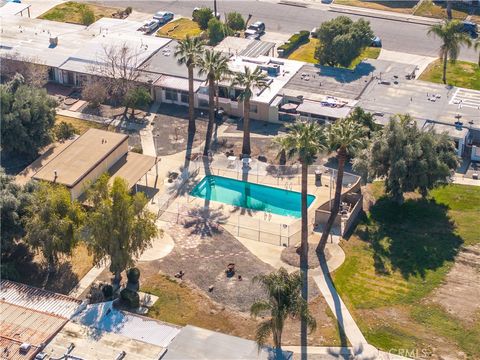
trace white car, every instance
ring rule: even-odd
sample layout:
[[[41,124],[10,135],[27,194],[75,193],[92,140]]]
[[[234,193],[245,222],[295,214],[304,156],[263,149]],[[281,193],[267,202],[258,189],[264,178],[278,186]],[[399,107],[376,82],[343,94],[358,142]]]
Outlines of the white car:
[[[157,20],[161,23],[159,24],[164,24],[168,22],[174,18],[174,14],[172,12],[164,11],[159,11],[158,13],[157,11],[153,17],[154,20]]]

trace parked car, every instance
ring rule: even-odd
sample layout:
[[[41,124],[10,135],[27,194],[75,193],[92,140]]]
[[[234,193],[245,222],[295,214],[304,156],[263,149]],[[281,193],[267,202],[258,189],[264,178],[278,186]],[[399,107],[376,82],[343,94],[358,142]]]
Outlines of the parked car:
[[[142,29],[145,33],[149,34],[152,33],[157,30],[160,26],[160,21],[156,19],[151,20],[143,25]]]
[[[258,39],[262,33],[263,34],[265,31],[265,24],[262,22],[258,21],[248,26],[247,30],[245,32],[245,37],[247,38],[251,38]]]
[[[310,36],[313,38],[317,38],[318,27],[314,27],[310,32]]]
[[[164,24],[170,21],[174,18],[174,14],[172,12],[164,11],[160,11],[156,13],[155,14],[153,17],[154,20],[158,20],[160,24]]]
[[[372,38],[371,46],[374,47],[382,47],[382,43],[381,39],[377,36],[373,37],[375,38]]]
[[[476,23],[468,21],[462,21],[462,31],[468,33],[473,37],[476,37],[478,34],[478,27]]]

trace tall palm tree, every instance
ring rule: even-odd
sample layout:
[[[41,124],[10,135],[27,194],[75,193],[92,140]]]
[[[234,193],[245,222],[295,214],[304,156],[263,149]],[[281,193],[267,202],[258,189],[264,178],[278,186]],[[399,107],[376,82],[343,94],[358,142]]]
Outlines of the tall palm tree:
[[[243,124],[243,133],[242,156],[246,156],[249,157],[251,152],[250,141],[250,100],[253,94],[254,89],[262,90],[268,87],[267,79],[267,75],[263,73],[260,67],[257,67],[253,72],[249,67],[245,66],[243,74],[242,72],[236,73],[231,86],[238,86],[243,89],[239,97],[242,102],[243,100],[243,111],[244,115]]]
[[[480,67],[480,38],[477,38],[474,45],[474,49],[479,52],[478,66]]]
[[[287,156],[291,158],[296,156],[301,164],[301,243],[300,252],[305,260],[308,259],[308,221],[307,204],[308,182],[308,166],[313,163],[318,152],[327,149],[327,140],[322,127],[315,122],[309,122],[300,121],[287,125],[288,133],[283,136],[275,138],[274,141],[279,147],[281,151],[286,153]]]
[[[449,21],[445,20],[443,23],[432,25],[428,31],[428,35],[433,35],[441,39],[442,43],[439,51],[439,55],[443,62],[443,75],[442,80],[445,85],[447,82],[446,76],[448,59],[454,63],[457,59],[462,45],[471,46],[471,41],[468,35],[462,31],[462,25],[460,21],[456,20]]]
[[[276,359],[282,359],[282,352],[281,348],[282,338],[282,334],[285,321],[288,317],[297,318],[307,323],[309,329],[312,331],[316,328],[316,322],[309,312],[307,302],[299,295],[303,284],[299,272],[290,274],[284,268],[280,268],[277,272],[273,272],[269,274],[264,274],[254,277],[253,281],[262,284],[268,295],[268,300],[260,300],[252,304],[250,311],[253,316],[259,316],[266,312],[270,312],[270,317],[260,323],[257,328],[256,333],[256,341],[259,347],[264,345],[270,334],[273,334],[273,340],[277,355]]]
[[[175,52],[175,56],[179,64],[184,64],[188,67],[189,105],[189,123],[188,130],[189,134],[194,134],[196,130],[194,106],[194,81],[193,76],[195,66],[197,66],[199,62],[201,54],[203,50],[204,42],[198,37],[193,37],[187,36],[186,39],[179,41]]]
[[[207,128],[206,139],[203,155],[207,156],[209,151],[213,130],[215,118],[214,102],[216,79],[221,79],[224,75],[229,73],[228,60],[222,53],[211,50],[206,50],[203,57],[200,59],[199,66],[199,74],[207,74],[207,80],[209,88],[209,120]]]
[[[320,241],[317,247],[317,252],[323,252],[329,235],[336,217],[339,211],[340,206],[342,185],[345,165],[347,158],[354,155],[358,151],[364,147],[367,134],[367,129],[350,117],[345,119],[338,120],[327,129],[327,139],[329,150],[336,153],[336,157],[338,162],[337,179],[336,177],[335,194],[333,204],[330,209],[330,215],[324,227]]]

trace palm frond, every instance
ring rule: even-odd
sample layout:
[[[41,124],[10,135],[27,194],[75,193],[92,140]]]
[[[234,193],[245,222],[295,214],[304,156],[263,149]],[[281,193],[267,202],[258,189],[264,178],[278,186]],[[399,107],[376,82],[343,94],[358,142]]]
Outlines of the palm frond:
[[[256,330],[255,337],[258,347],[261,347],[265,345],[267,339],[270,335],[272,332],[273,328],[273,324],[271,319],[262,322],[258,325]]]

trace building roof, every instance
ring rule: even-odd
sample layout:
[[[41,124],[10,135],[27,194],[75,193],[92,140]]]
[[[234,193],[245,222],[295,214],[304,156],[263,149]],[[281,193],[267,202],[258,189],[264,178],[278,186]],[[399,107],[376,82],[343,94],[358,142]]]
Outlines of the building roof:
[[[161,74],[178,77],[188,78],[188,71],[187,66],[183,64],[179,64],[174,54],[176,50],[178,43],[176,40],[167,39],[170,40],[158,51],[145,62],[142,66],[142,71],[147,72]],[[206,79],[206,75],[200,75],[197,68],[194,72],[194,79],[203,81]]]
[[[237,55],[249,57],[257,57],[263,55],[268,55],[271,49],[275,47],[275,43],[243,38],[228,36],[219,43],[215,48],[216,51],[220,51],[232,55]]]
[[[334,106],[327,102],[317,102],[305,100],[304,102],[300,104],[297,108],[297,112],[333,118],[345,118],[350,112],[352,108],[343,104],[338,105]]]
[[[160,78],[153,84],[156,86],[173,89],[185,91],[188,91],[188,80],[187,78],[177,77],[165,75],[161,75]],[[203,81],[194,80],[194,92],[196,92],[203,82]]]
[[[151,360],[160,358],[165,349],[161,347],[136,340],[117,334],[109,332],[105,332],[98,334],[92,334],[89,327],[72,322],[68,322],[63,328],[44,349],[43,352],[47,354],[49,359],[61,359],[70,343],[75,345],[74,349],[70,354],[78,358],[87,359],[115,359],[123,350],[126,354],[124,359],[129,360]]]
[[[37,352],[41,349],[42,345],[49,341],[63,326],[68,321],[64,318],[53,315],[0,301],[0,350],[2,359],[33,359]],[[31,344],[31,348],[25,353],[20,353],[20,346],[24,343]]]
[[[423,130],[433,130],[437,133],[446,133],[450,137],[454,139],[465,139],[469,133],[469,129],[464,126],[457,126],[449,124],[444,124],[430,121],[426,121],[423,126]]]
[[[2,280],[0,283],[0,301],[25,308],[53,315],[67,319],[71,318],[75,314],[79,308],[81,301],[68,296],[44,290],[34,287],[7,280]]]
[[[150,318],[136,315],[118,310],[113,307],[111,302],[100,303],[88,305],[84,311],[76,316],[73,320],[78,323],[89,327],[92,334],[112,333],[149,344],[165,348],[169,345],[172,340],[180,331],[179,327],[161,322]]]
[[[136,153],[132,152],[129,152],[116,162],[109,170],[111,177],[110,182],[114,182],[113,181],[115,177],[120,177],[124,179],[128,184],[128,188],[132,188],[155,164],[156,160],[155,157],[150,156]]]
[[[60,183],[72,188],[78,183],[103,160],[123,143],[128,140],[128,135],[101,130],[91,128],[85,133],[74,141],[58,155],[40,169],[33,177],[34,179]],[[55,170],[57,176],[55,179]]]
[[[170,345],[167,352],[162,359],[165,360],[179,360],[192,359],[217,360],[221,359],[252,360],[265,360],[273,358],[272,354],[268,349],[264,348],[259,351],[256,342],[200,328],[194,326],[186,325],[175,338]],[[292,355],[285,352],[285,359],[290,359]]]
[[[23,11],[27,10],[32,5],[23,3],[8,2],[6,3],[0,7],[0,17],[2,17],[8,15],[15,15],[19,14]]]

